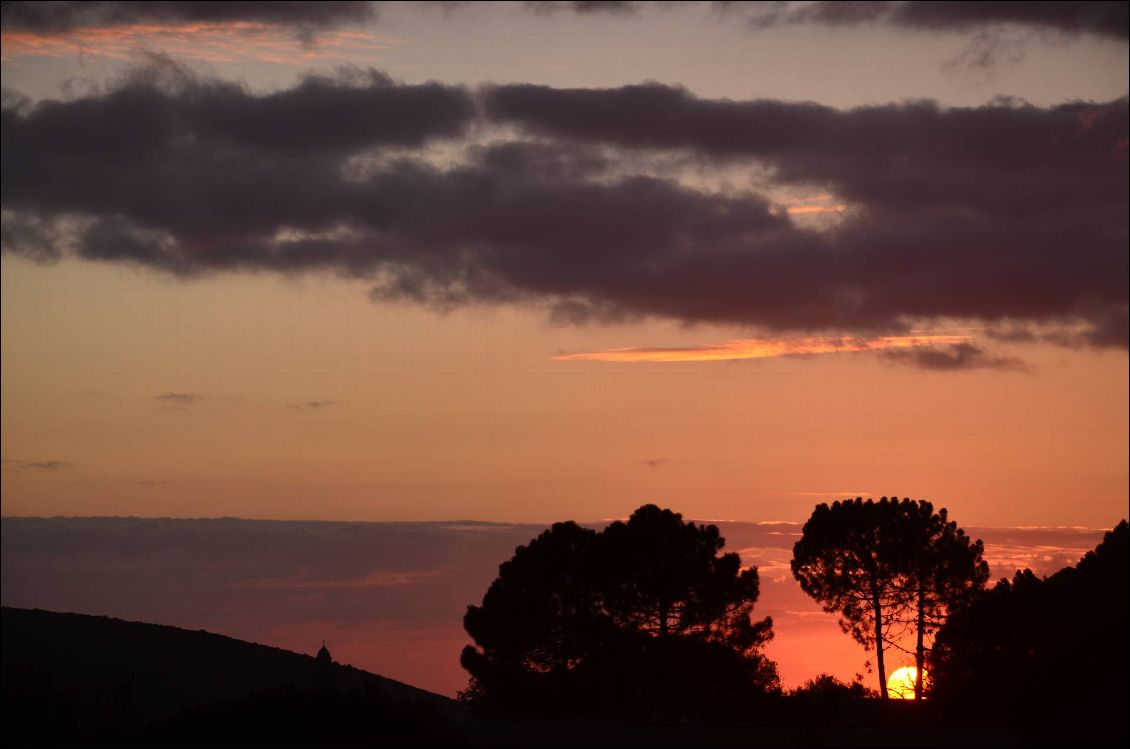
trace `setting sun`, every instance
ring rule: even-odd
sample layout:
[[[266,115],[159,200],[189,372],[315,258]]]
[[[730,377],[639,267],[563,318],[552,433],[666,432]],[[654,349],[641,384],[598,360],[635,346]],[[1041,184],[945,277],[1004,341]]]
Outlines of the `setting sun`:
[[[917,669],[913,666],[907,666],[896,669],[888,678],[887,685],[889,696],[893,699],[913,699],[915,695],[915,687],[918,676]],[[924,674],[924,679],[928,680],[928,674]]]

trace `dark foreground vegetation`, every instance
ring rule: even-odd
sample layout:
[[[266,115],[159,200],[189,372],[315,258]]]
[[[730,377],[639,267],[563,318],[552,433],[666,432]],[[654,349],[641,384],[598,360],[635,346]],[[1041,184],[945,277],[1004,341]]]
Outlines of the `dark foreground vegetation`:
[[[932,655],[933,699],[952,713],[982,724],[1017,725],[1031,743],[1130,746],[1130,526],[1124,520],[1078,563],[1042,580],[1028,570],[1017,572],[1011,582],[1004,580],[952,614],[935,639]]]
[[[570,717],[479,717],[455,701],[338,664],[207,633],[98,617],[4,608],[3,613],[3,746],[188,747],[545,746],[854,746],[1006,746],[1015,743],[1014,733],[979,727],[975,733],[936,721],[909,703],[880,703],[859,684],[846,685],[826,676],[789,695],[773,694],[743,710],[709,720],[574,715]]]
[[[790,692],[783,692],[761,646],[771,635],[771,622],[752,616],[758,590],[756,569],[742,569],[714,528],[685,522],[678,514],[650,506],[599,533],[569,523],[556,525],[515,553],[479,606],[470,607],[465,623],[476,644],[463,654],[472,679],[461,703],[331,661],[327,652],[316,658],[209,634],[98,617],[3,609],[3,744],[11,746],[1007,746],[1127,745],[1130,532],[1124,521],[1076,566],[1042,580],[1026,571],[984,590],[979,544],[966,539],[927,505],[893,501],[858,505],[864,518],[915,524],[946,553],[922,555],[904,540],[875,547],[867,571],[865,522],[845,538],[832,531],[805,532],[802,575],[842,552],[858,556],[861,569],[844,581],[836,564],[826,567],[814,591],[851,591],[861,580],[882,593],[879,607],[842,608],[842,598],[828,597],[852,630],[852,615],[881,643],[878,618],[937,635],[917,649],[931,675],[920,701],[883,700],[878,690],[823,675]],[[891,550],[901,549],[918,561],[906,567]]]
[[[625,521],[616,521],[600,532],[571,523],[558,523],[515,552],[485,595],[481,606],[470,606],[463,623],[476,644],[463,650],[462,663],[472,680],[462,697],[480,713],[491,717],[588,718],[627,718],[639,720],[711,720],[746,714],[752,706],[780,690],[775,665],[762,655],[762,647],[772,636],[772,620],[753,618],[760,585],[756,568],[743,569],[737,553],[720,553],[724,543],[716,526],[684,522],[679,514],[647,504]]]

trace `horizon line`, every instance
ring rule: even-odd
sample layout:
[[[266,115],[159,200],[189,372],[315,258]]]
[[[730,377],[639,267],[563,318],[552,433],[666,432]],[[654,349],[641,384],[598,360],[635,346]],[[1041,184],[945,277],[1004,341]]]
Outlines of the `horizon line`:
[[[308,518],[269,518],[226,515],[215,516],[122,515],[10,515],[0,514],[0,522],[10,520],[155,520],[186,521],[218,521],[231,520],[243,522],[281,523],[388,524],[421,524],[438,525],[471,524],[495,526],[522,526],[547,527],[560,522],[574,522],[583,526],[604,526],[626,518],[606,518],[595,520],[556,519],[544,522],[527,521],[482,520],[469,518],[447,519],[391,519],[387,520]],[[1127,517],[1122,517],[1109,526],[1097,527],[1082,525],[988,525],[970,524],[963,527],[969,529],[1018,531],[1028,532],[1051,531],[1107,532]],[[753,525],[761,527],[782,526],[803,526],[805,521],[775,520],[749,520],[685,517],[687,521],[703,524],[714,524]]]

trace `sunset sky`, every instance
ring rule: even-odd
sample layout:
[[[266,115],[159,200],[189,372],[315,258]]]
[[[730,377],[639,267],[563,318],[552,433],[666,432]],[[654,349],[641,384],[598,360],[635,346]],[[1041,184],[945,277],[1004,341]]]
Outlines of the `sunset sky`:
[[[651,501],[701,520],[802,523],[817,502],[844,497],[893,495],[929,499],[965,527],[1104,529],[1128,514],[1128,61],[1126,4],[806,3],[179,4],[5,4],[3,12],[2,515],[365,521],[479,521],[536,526],[566,518],[598,524]],[[1086,540],[1023,541],[1058,561],[1095,544]],[[4,604],[16,604],[15,576],[5,536]],[[820,637],[841,637],[842,661],[864,655],[826,619]],[[117,600],[96,613],[158,617]],[[410,681],[421,665],[389,668]],[[229,634],[267,637],[240,624]]]

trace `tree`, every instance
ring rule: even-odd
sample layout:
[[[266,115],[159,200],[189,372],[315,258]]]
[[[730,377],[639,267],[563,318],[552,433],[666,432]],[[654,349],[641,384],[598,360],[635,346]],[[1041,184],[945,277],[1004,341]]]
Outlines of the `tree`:
[[[1125,708],[1130,699],[1130,648],[1126,634],[1130,627],[1130,530],[1124,519],[1074,567],[1067,567],[1043,580],[1029,570],[1017,571],[1012,580],[1003,579],[951,614],[938,633],[930,656],[932,697],[944,707],[953,709],[965,719],[987,720],[1020,729],[1032,743],[1127,746],[1128,736]]]
[[[940,626],[949,610],[983,586],[988,574],[981,543],[972,541],[948,518],[945,508],[936,513],[930,502],[885,497],[878,501],[858,499],[819,505],[803,528],[802,539],[795,544],[792,571],[804,590],[823,604],[826,611],[839,613],[841,626],[866,648],[875,650],[881,696],[888,697],[884,652],[886,644],[897,644],[905,633],[915,632],[916,698],[921,700],[928,637]]]
[[[464,696],[485,710],[505,714],[557,713],[662,716],[704,715],[732,708],[778,686],[775,667],[760,652],[772,635],[770,619],[754,622],[751,614],[759,592],[757,569],[742,569],[737,553],[720,554],[724,542],[715,526],[684,522],[679,514],[649,504],[636,511],[627,522],[616,522],[600,532],[561,522],[518,550],[486,592],[481,606],[469,606],[463,624],[476,645],[465,647],[461,661],[472,677]]]
[[[605,599],[608,610],[618,626],[627,630],[650,634],[658,638],[700,636],[708,640],[727,643],[737,651],[756,649],[770,637],[771,620],[753,623],[752,611],[759,594],[759,580],[756,568],[742,570],[737,553],[719,554],[725,543],[716,526],[682,522],[681,515],[648,504],[637,510],[627,522],[617,521],[604,530],[600,539],[600,563],[607,580]]]
[[[878,503],[857,498],[817,506],[802,530],[802,537],[794,546],[791,570],[804,591],[821,603],[826,611],[840,614],[841,627],[866,648],[875,650],[881,697],[888,698],[883,645],[898,610],[905,605],[905,596],[898,579],[902,550],[896,530],[898,517],[895,504],[885,497]]]
[[[518,547],[513,558],[500,566],[499,575],[486,592],[481,607],[469,606],[464,619],[464,628],[480,648],[465,647],[460,661],[473,678],[465,696],[489,709],[497,704],[515,712],[526,712],[537,706],[531,698],[537,693],[550,700],[549,691],[568,691],[563,678],[583,664],[595,648],[608,642],[609,628],[592,581],[596,576],[592,551],[598,533],[571,522],[554,524],[527,545]]]
[[[899,531],[906,567],[902,572],[904,592],[911,605],[907,610],[911,613],[916,637],[914,699],[922,700],[927,649],[926,641],[944,622],[949,612],[969,600],[974,593],[983,589],[989,574],[988,564],[983,559],[983,545],[980,540],[972,541],[953,521],[949,521],[945,507],[935,513],[931,502],[904,500],[896,505],[900,516]]]
[[[823,673],[808,680],[798,687],[790,691],[790,696],[806,700],[819,699],[830,701],[845,699],[861,699],[874,697],[876,693],[864,686],[861,674],[856,674],[852,681],[846,682],[828,673]]]

